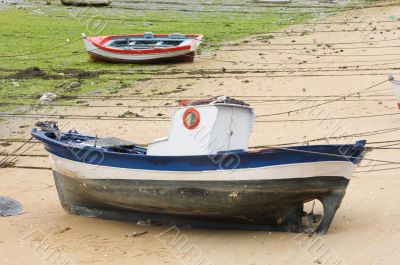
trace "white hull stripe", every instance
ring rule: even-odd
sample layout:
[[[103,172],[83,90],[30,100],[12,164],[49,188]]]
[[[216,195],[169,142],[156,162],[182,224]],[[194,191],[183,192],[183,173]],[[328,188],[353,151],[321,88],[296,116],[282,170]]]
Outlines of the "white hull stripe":
[[[349,179],[355,167],[353,163],[345,161],[334,161],[288,164],[255,168],[230,170],[200,171],[168,171],[152,170],[132,169],[103,166],[99,166],[78,162],[63,158],[50,154],[53,170],[70,177],[89,179],[107,179],[142,180],[187,181],[234,181],[257,180],[265,180],[288,179],[305,178],[330,176],[335,177],[343,177]]]

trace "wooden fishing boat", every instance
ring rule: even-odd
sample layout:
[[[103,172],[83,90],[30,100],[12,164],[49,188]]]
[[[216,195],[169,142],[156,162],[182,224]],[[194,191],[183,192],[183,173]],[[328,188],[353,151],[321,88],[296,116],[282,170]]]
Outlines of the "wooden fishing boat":
[[[66,6],[107,6],[111,4],[112,0],[61,0],[61,3]]]
[[[171,34],[155,34],[149,32],[142,34],[124,35],[106,36],[88,37],[84,34],[82,34],[86,49],[93,60],[98,61],[105,61],[121,63],[141,63],[164,62],[194,62],[195,53],[202,41],[203,36],[198,34],[181,34],[177,33]]]
[[[391,83],[392,89],[394,93],[394,95],[397,101],[398,108],[400,109],[400,82],[399,80],[395,80],[393,76],[389,76],[389,80]]]
[[[68,213],[109,219],[132,220],[150,220],[154,222],[198,227],[258,229],[302,232],[303,205],[316,198],[324,205],[323,217],[315,232],[326,233],[345,193],[352,172],[365,154],[365,141],[360,141],[355,144],[299,146],[248,151],[248,143],[255,116],[252,108],[243,102],[224,97],[218,97],[209,100],[197,101],[183,101],[173,115],[169,136],[154,141],[145,148],[124,140],[83,135],[75,131],[60,132],[55,123],[48,122],[39,124],[40,129],[33,129],[31,135],[43,143],[50,156],[55,181],[61,203]]]

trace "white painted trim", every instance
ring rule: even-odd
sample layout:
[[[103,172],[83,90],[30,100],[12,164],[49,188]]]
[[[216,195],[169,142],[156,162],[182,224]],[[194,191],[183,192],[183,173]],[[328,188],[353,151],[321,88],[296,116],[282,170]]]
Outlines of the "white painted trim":
[[[170,171],[150,170],[132,169],[91,165],[59,157],[51,153],[50,156],[53,170],[70,177],[89,179],[104,179],[145,180],[188,181],[233,181],[256,180],[271,180],[282,179],[305,178],[332,176],[340,176],[349,179],[356,166],[353,163],[345,161],[335,161],[289,164],[247,169],[225,170],[201,171]]]

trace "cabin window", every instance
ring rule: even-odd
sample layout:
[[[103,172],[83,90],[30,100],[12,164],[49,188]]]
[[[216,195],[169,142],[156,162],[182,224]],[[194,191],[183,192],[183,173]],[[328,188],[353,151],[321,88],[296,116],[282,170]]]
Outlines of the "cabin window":
[[[186,110],[183,116],[183,123],[186,128],[190,130],[194,129],[199,125],[200,121],[200,116],[199,112],[195,109],[191,108],[191,109]]]

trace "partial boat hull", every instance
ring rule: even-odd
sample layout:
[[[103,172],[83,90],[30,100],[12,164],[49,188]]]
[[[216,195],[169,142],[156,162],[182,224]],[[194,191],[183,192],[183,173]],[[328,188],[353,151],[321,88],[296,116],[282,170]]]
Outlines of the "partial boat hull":
[[[398,108],[400,109],[400,82],[399,80],[395,80],[391,75],[389,78],[390,83],[391,81],[392,89],[393,91],[397,101]]]
[[[188,225],[198,227],[240,228],[300,232],[302,228],[303,204],[314,199],[320,200],[324,206],[324,220],[317,232],[325,233],[344,195],[349,181],[349,177],[354,167],[353,163],[344,161],[295,164],[249,169],[238,169],[234,171],[186,172],[172,172],[137,170],[132,170],[102,166],[78,165],[81,163],[51,155],[55,180],[60,199],[65,210],[69,213],[110,219],[133,220],[151,219],[157,223]]]

